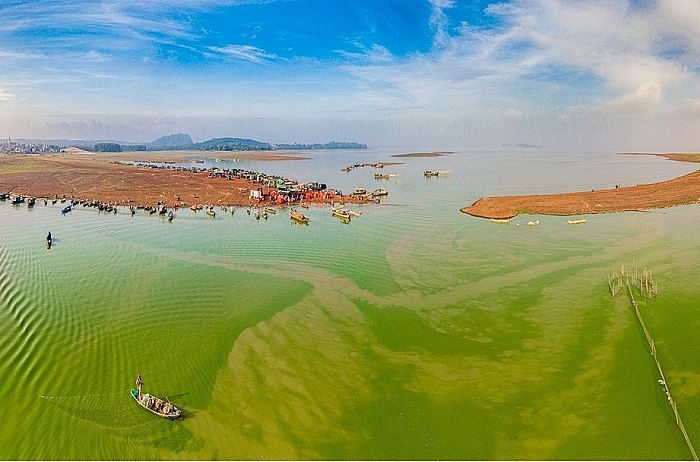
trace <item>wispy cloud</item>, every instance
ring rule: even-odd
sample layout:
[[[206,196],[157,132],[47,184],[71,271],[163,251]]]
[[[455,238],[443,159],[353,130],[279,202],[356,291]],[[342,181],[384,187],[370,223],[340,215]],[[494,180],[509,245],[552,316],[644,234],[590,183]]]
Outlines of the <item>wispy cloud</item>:
[[[228,45],[220,47],[210,47],[211,51],[225,55],[234,58],[258,63],[263,61],[272,60],[278,58],[273,54],[267,53],[263,50],[253,46],[245,45]]]

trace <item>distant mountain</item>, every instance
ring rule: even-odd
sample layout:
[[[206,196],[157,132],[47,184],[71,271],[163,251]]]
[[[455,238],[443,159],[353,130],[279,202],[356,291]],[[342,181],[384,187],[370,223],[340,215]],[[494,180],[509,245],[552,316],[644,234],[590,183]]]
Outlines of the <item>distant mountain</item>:
[[[299,143],[287,144],[272,144],[251,139],[232,137],[213,138],[202,142],[194,143],[190,135],[183,133],[166,135],[148,143],[140,143],[109,140],[76,140],[58,139],[50,140],[8,139],[5,145],[16,144],[22,145],[25,152],[38,152],[35,146],[49,146],[56,149],[73,146],[87,151],[98,152],[152,151],[173,150],[226,151],[296,150],[318,150],[367,149],[367,145],[362,143],[333,141],[325,143],[317,143],[303,144]]]
[[[240,138],[213,138],[213,139],[193,144],[190,148],[195,150],[210,151],[235,151],[258,150],[272,150],[272,145],[271,144],[250,139]]]
[[[172,134],[163,136],[152,142],[147,145],[150,149],[177,149],[188,148],[192,146],[193,142],[189,134],[180,133],[178,134]]]

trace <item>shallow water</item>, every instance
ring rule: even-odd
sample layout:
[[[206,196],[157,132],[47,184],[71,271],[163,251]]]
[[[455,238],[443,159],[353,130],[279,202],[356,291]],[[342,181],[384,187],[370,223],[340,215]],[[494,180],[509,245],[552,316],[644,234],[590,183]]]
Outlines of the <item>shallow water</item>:
[[[583,190],[662,180],[695,170],[694,166],[651,157],[590,153],[466,152],[438,158],[391,158],[398,151],[310,153],[312,160],[289,162],[237,162],[238,166],[306,181],[322,181],[346,191],[387,187],[390,195],[378,205],[352,206],[363,214],[346,225],[332,216],[328,207],[311,207],[309,226],[293,225],[285,210],[258,222],[242,209],[212,217],[181,209],[171,224],[156,215],[103,214],[84,207],[62,216],[59,206],[0,204],[0,390],[2,428],[0,459],[682,459],[691,457],[658,381],[657,372],[627,297],[610,298],[606,276],[621,265],[652,269],[660,295],[639,304],[691,440],[700,438],[700,376],[697,370],[700,287],[695,281],[700,258],[697,206],[687,206],[648,212],[589,216],[586,225],[569,226],[564,217],[522,216],[503,226],[461,214],[458,209],[485,195]],[[138,372],[144,376],[144,390],[169,399],[184,410],[185,420],[172,422],[151,415],[133,403],[129,393]],[[371,167],[341,173],[344,164],[401,161],[382,170],[399,176],[375,181]],[[423,169],[452,171],[441,178],[423,178]],[[48,229],[55,238],[51,250],[43,245]],[[540,219],[540,226],[526,227],[529,219]]]

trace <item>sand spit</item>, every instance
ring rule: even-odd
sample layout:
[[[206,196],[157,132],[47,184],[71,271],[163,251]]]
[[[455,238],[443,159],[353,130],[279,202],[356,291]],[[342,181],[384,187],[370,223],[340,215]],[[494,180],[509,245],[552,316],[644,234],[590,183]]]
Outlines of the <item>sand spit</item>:
[[[105,155],[73,150],[64,154],[56,155],[0,155],[0,194],[12,190],[12,194],[31,196],[39,198],[65,198],[137,206],[153,206],[161,202],[168,206],[178,206],[185,207],[197,204],[251,206],[250,189],[262,187],[264,196],[269,201],[269,193],[273,188],[242,178],[212,178],[206,173],[174,168],[158,169],[125,164],[136,159],[154,162],[174,162],[194,155],[190,152],[133,153],[114,155]],[[307,201],[312,202],[358,202],[357,198],[327,194],[318,194]],[[269,160],[297,160],[301,158],[280,153],[253,153]]]
[[[514,217],[521,213],[563,216],[657,209],[700,202],[700,170],[671,180],[655,183],[601,190],[555,194],[489,197],[481,198],[469,206],[461,209],[462,212],[473,216],[492,219],[502,219]],[[700,162],[700,154],[653,154],[677,161]]]

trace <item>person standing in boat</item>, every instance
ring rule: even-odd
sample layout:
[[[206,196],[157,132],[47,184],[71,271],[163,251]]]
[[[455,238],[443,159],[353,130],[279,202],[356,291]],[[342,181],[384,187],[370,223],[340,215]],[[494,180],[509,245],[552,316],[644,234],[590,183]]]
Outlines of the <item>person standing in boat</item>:
[[[140,374],[139,373],[136,380],[136,384],[138,392],[138,397],[140,398],[142,394],[142,388],[143,382],[142,378]]]

